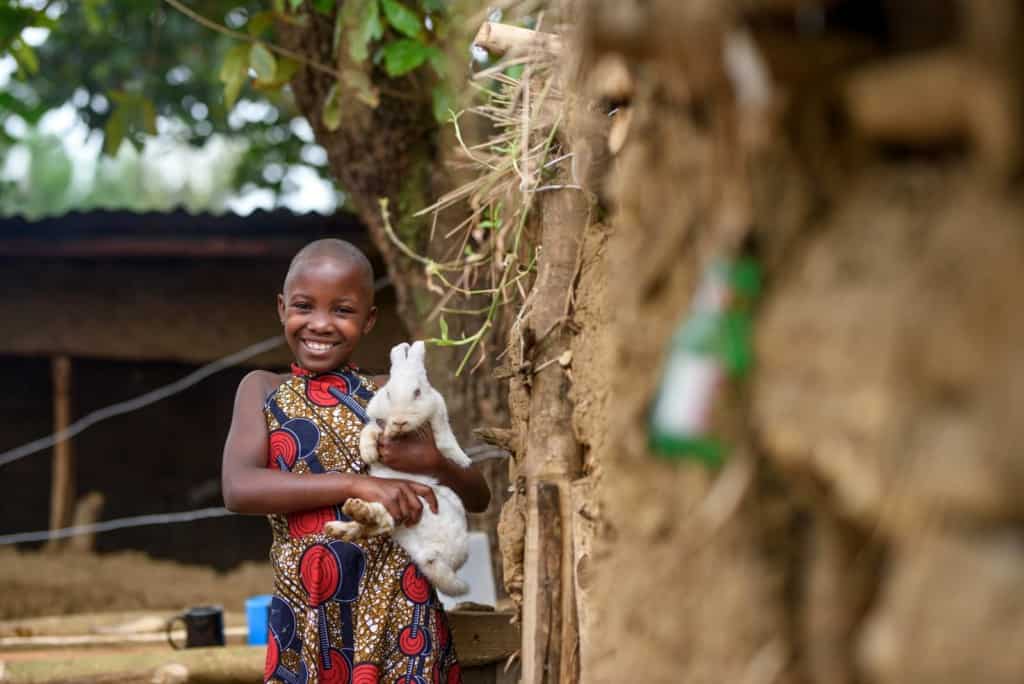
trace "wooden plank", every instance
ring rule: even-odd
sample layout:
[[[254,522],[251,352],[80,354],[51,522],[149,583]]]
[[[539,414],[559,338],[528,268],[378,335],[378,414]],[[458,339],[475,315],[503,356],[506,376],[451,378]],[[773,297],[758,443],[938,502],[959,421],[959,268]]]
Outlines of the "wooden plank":
[[[503,667],[506,660],[520,648],[520,635],[519,626],[511,623],[512,612],[474,611],[453,610],[448,613],[449,621],[461,664],[466,667],[478,666],[493,663],[500,663]]]
[[[67,527],[71,524],[76,495],[75,469],[72,445],[71,440],[63,440],[54,445],[51,488],[51,505],[50,526],[51,530]],[[53,395],[53,432],[59,432],[67,428],[71,422],[71,362],[69,357],[61,355],[53,358],[51,362]],[[54,540],[47,543],[47,548],[54,549],[61,547],[61,542]]]
[[[14,652],[47,648],[73,648],[85,658],[89,651],[98,647],[127,646],[166,642],[165,626],[172,613],[131,612],[107,614],[89,614],[0,622],[0,651]],[[474,667],[497,663],[502,666],[520,648],[519,626],[511,623],[512,612],[453,610],[447,614],[462,666]],[[225,614],[225,633],[229,641],[244,641],[248,632],[244,614],[230,612]],[[172,633],[177,643],[184,640],[184,631],[178,630]]]
[[[527,491],[528,518],[525,556],[529,561],[525,570],[523,618],[522,667],[523,681],[539,684],[559,682],[561,674],[562,608],[562,521],[559,486],[550,482],[539,482]]]
[[[5,684],[138,684],[166,683],[186,681],[225,684],[248,684],[261,681],[266,648],[262,646],[238,646],[199,648],[174,651],[165,646],[88,655],[39,660],[10,660],[3,668]],[[491,684],[498,681],[498,673],[504,664],[469,665],[462,659],[464,683],[469,684]]]

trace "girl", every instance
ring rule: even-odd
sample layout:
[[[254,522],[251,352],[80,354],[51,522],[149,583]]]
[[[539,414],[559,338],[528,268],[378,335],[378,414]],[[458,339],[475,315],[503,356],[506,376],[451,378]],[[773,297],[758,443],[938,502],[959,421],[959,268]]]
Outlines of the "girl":
[[[348,365],[351,354],[376,321],[372,268],[362,251],[341,240],[320,240],[304,247],[293,260],[278,299],[278,312],[295,361],[291,375],[253,371],[240,382],[224,454],[222,480],[225,505],[234,512],[268,515],[273,533],[271,555],[276,591],[271,603],[265,681],[298,684],[322,682],[400,682],[404,684],[462,681],[445,614],[432,587],[389,535],[350,544],[323,536],[324,522],[343,518],[339,507],[349,496],[382,503],[399,525],[417,523],[424,499],[436,512],[436,502],[431,488],[413,481],[377,479],[364,474],[358,451],[359,434],[366,418],[363,407],[386,378],[367,378]],[[441,456],[429,435],[381,443],[381,460],[396,471],[429,473],[461,496],[468,511],[485,510],[490,494],[482,477],[474,468],[460,469]]]

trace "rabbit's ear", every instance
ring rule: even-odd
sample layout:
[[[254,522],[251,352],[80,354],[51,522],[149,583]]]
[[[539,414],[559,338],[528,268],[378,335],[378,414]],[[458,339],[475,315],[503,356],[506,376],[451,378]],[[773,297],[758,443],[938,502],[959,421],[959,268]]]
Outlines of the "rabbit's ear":
[[[390,353],[390,360],[393,365],[402,363],[408,357],[409,344],[403,342],[393,347]]]
[[[421,340],[419,341],[415,341],[411,346],[409,352],[409,360],[417,360],[423,363],[425,356],[425,342]]]

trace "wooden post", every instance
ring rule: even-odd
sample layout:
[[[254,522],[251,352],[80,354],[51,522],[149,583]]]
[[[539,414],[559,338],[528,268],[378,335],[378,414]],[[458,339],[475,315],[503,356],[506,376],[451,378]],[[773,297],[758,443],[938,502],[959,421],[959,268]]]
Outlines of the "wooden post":
[[[570,681],[562,678],[562,631],[561,618],[563,599],[562,562],[563,529],[561,523],[561,497],[558,485],[550,482],[536,482],[527,491],[528,523],[525,546],[527,564],[525,571],[523,633],[525,650],[523,656],[522,681],[540,684]]]
[[[528,322],[536,346],[530,351],[534,369],[544,367],[533,375],[530,396],[529,428],[522,467],[527,489],[526,536],[524,554],[523,633],[522,673],[524,682],[558,682],[569,684],[578,681],[578,641],[573,574],[574,559],[570,486],[581,474],[581,451],[572,428],[573,406],[567,395],[571,384],[564,368],[554,361],[569,348],[571,301],[580,243],[590,214],[588,195],[576,189],[554,190],[538,198],[543,260],[534,288],[532,309]]]
[[[532,50],[537,50],[558,56],[562,49],[561,38],[556,35],[499,23],[485,22],[479,30],[474,40],[474,45],[483,48],[495,56],[524,54]]]
[[[73,452],[70,440],[61,440],[54,445],[52,475],[50,529],[54,530],[69,526],[71,522],[75,503],[75,477]],[[71,362],[69,357],[61,355],[53,358],[51,365],[52,372],[54,431],[59,432],[67,428],[71,421],[70,395],[71,391]],[[62,545],[56,540],[51,540],[46,547],[52,550],[58,548]]]

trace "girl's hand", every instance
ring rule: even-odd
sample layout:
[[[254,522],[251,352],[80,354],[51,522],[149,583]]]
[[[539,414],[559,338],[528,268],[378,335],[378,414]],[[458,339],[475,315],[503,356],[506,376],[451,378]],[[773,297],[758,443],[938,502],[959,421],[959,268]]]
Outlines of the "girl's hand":
[[[440,478],[447,474],[450,469],[450,462],[440,453],[435,444],[433,434],[428,424],[418,430],[392,439],[384,437],[378,443],[379,458],[382,464],[397,471],[431,476]]]
[[[368,476],[360,476],[354,487],[353,496],[368,501],[379,502],[385,507],[397,525],[414,525],[419,521],[422,511],[421,497],[425,500],[433,512],[437,513],[438,507],[436,497],[431,487],[413,481],[379,478]]]

